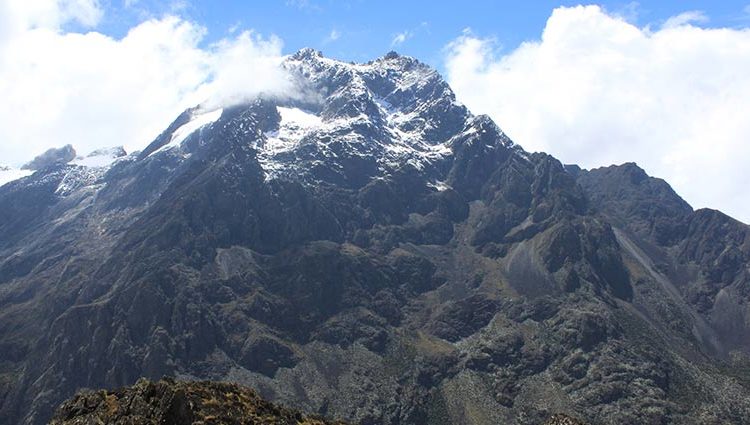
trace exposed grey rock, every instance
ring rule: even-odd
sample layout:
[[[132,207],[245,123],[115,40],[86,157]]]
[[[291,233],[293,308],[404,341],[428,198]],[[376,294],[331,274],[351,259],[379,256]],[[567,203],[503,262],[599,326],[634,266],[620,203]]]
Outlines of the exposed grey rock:
[[[39,170],[56,165],[65,164],[76,158],[76,150],[69,144],[59,148],[52,148],[48,150],[36,157],[31,161],[23,165],[21,168],[25,170]]]

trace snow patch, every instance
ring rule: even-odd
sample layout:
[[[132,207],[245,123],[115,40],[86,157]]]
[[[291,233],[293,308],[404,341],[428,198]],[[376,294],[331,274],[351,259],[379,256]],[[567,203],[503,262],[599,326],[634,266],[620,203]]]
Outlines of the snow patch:
[[[322,125],[322,120],[317,116],[311,113],[298,108],[276,107],[281,117],[279,128],[280,130],[266,133],[266,140],[262,150],[263,156],[272,156],[282,152],[289,151],[296,147],[300,140],[310,131]]]
[[[26,170],[16,169],[5,167],[0,166],[0,187],[8,183],[30,175],[35,172],[32,170]]]
[[[317,127],[322,124],[322,120],[316,115],[298,108],[276,107],[281,117],[281,127],[285,127],[296,126],[300,128],[306,128]]]
[[[428,183],[428,186],[433,188],[440,192],[450,189],[452,189],[453,188],[446,183],[447,182],[439,181],[434,181],[436,182],[432,182]]]
[[[194,132],[204,127],[217,121],[221,116],[223,112],[222,108],[208,112],[199,113],[191,112],[191,118],[189,122],[183,125],[173,132],[171,136],[170,142],[160,148],[151,154],[152,155],[157,152],[168,150],[180,146],[184,140],[188,138]]]
[[[305,135],[323,126],[322,119],[313,113],[297,108],[282,107],[278,105],[277,109],[281,117],[278,130],[265,133],[265,139],[259,150],[259,160],[266,174],[266,180],[270,179],[274,175],[278,174],[285,168],[282,164],[273,160],[273,157],[278,154],[290,151],[296,148]]]
[[[109,166],[122,157],[111,151],[99,151],[84,157],[79,157],[70,162],[70,164],[86,167],[95,168],[103,168]]]

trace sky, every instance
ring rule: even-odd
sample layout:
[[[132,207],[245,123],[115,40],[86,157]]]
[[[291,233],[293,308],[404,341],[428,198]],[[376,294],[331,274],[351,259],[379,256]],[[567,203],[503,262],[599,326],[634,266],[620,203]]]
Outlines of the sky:
[[[514,141],[530,151],[546,151],[564,162],[591,168],[633,161],[652,175],[666,179],[692,206],[717,208],[745,222],[750,222],[750,166],[750,120],[746,119],[750,101],[750,1],[556,2],[473,1],[469,2],[290,0],[257,2],[214,0],[0,0],[0,164],[18,166],[48,148],[72,143],[81,154],[103,147],[123,145],[129,152],[143,148],[184,109],[207,100],[225,102],[227,98],[293,91],[277,66],[282,57],[306,46],[321,50],[327,57],[358,62],[371,60],[391,50],[415,57],[439,70],[472,112],[488,114]]]

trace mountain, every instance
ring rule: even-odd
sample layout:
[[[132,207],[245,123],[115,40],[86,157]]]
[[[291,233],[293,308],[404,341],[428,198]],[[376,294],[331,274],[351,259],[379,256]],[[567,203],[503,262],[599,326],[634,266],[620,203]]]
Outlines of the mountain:
[[[312,413],[365,424],[539,424],[557,412],[599,424],[659,424],[750,423],[750,275],[750,228],[717,211],[692,209],[666,183],[629,164],[586,171],[542,153],[528,153],[509,139],[489,117],[470,114],[438,73],[414,59],[392,53],[366,64],[342,63],[305,48],[286,59],[283,65],[300,87],[301,96],[262,97],[216,109],[203,104],[184,112],[145,149],[100,167],[59,161],[0,188],[0,423],[45,424],[58,404],[81,388],[115,388],[135,383],[141,377],[235,382],[255,388],[265,398]]]

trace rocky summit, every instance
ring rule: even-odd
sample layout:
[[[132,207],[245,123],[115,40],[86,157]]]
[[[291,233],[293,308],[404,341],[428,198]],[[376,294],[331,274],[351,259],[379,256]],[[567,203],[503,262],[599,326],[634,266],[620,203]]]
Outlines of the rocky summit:
[[[214,425],[345,425],[341,422],[337,422],[314,417],[307,417],[296,411],[272,404],[264,400],[251,390],[234,384],[205,382],[186,383],[167,380],[152,382],[142,379],[132,386],[111,391],[81,392],[61,406],[49,425],[96,425],[101,424],[124,425],[187,425],[191,424]]]
[[[0,186],[0,423],[45,424],[57,406],[81,388],[117,388],[137,382],[141,377],[234,382],[255,388],[262,397],[313,414],[364,424],[540,424],[559,411],[593,424],[750,424],[750,227],[714,210],[694,210],[665,183],[632,164],[585,170],[542,153],[529,153],[509,139],[490,118],[467,111],[438,73],[413,58],[390,54],[368,63],[343,63],[307,48],[285,59],[282,67],[299,88],[296,94],[262,97],[214,106],[207,103],[185,111],[142,152],[107,154],[108,161],[48,160],[32,174]]]

